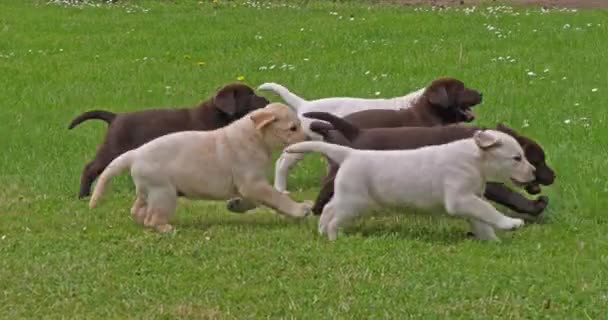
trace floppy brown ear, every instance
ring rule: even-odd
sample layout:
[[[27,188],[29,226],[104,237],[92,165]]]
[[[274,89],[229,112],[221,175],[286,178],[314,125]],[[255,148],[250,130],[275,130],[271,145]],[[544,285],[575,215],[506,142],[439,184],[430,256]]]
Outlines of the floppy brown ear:
[[[449,99],[447,91],[445,87],[446,86],[441,86],[437,88],[435,88],[429,92],[427,97],[429,102],[433,105],[438,105],[448,109],[449,105]]]
[[[476,144],[480,149],[484,150],[492,147],[497,146],[500,144],[500,140],[498,137],[491,133],[487,131],[477,131],[474,135],[474,140]]]
[[[256,128],[256,129],[260,130],[266,126],[267,125],[276,120],[276,116],[272,113],[267,111],[260,111],[258,112],[254,112],[254,113],[250,115],[251,120],[253,121]]]
[[[237,91],[233,90],[225,89],[227,90],[220,90],[215,96],[213,101],[216,108],[226,114],[230,116],[234,115],[237,109],[235,96]]]

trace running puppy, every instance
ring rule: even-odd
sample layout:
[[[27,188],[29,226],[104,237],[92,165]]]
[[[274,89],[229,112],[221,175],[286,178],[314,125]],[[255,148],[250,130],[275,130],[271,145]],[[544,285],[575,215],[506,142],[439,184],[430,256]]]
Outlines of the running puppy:
[[[314,111],[327,112],[340,117],[344,117],[359,128],[411,126],[434,126],[473,121],[475,116],[470,108],[482,102],[482,95],[479,91],[466,87],[462,81],[452,78],[439,78],[423,89],[418,90],[405,97],[386,100],[380,99],[333,98],[310,101],[306,101],[284,89],[273,87],[289,104],[296,108],[306,133],[313,139],[322,141],[322,137],[310,129],[310,123],[315,120],[306,117],[304,113]],[[286,193],[288,170],[302,159],[302,155],[282,153],[275,166],[275,189]],[[264,89],[268,86],[262,85],[259,89]]]
[[[408,127],[360,129],[344,119],[322,112],[312,112],[304,114],[308,117],[323,120],[311,123],[311,129],[321,135],[326,142],[343,145],[362,150],[408,150],[426,146],[443,144],[461,139],[470,138],[481,128],[467,125],[453,125],[433,127]],[[542,195],[536,200],[530,200],[517,192],[510,189],[505,185],[497,182],[488,182],[484,194],[487,199],[504,205],[522,215],[517,216],[533,221],[544,210],[548,203],[548,198]],[[515,131],[502,124],[498,124],[495,129],[508,134],[516,139],[524,151],[526,157],[535,168],[535,181],[525,186],[529,194],[540,193],[540,185],[550,185],[554,182],[555,174],[551,167],[547,165],[544,151],[540,145],[531,139],[521,135]],[[334,180],[338,167],[335,163],[330,163],[330,171],[323,180],[322,186],[313,208],[313,214],[321,214],[324,206],[330,200],[333,193]]]
[[[211,131],[186,131],[169,134],[151,141],[136,149],[126,152],[112,161],[101,175],[89,203],[90,208],[94,208],[110,178],[129,168],[136,187],[136,198],[131,211],[134,221],[164,233],[173,229],[168,221],[175,210],[178,192],[189,198],[216,200],[223,200],[238,196],[255,205],[261,204],[293,217],[305,217],[310,211],[311,203],[296,203],[286,195],[275,190],[267,181],[266,174],[271,164],[272,149],[289,145],[306,139],[297,116],[288,106],[278,103],[273,103],[223,128]]]
[[[91,185],[111,161],[126,151],[136,148],[153,139],[173,132],[193,130],[211,130],[220,128],[242,117],[251,111],[265,107],[270,101],[255,94],[251,87],[239,83],[235,83],[224,86],[211,98],[203,102],[199,106],[192,108],[166,109],[149,109],[140,111],[117,114],[107,111],[99,110],[89,111],[82,114],[73,119],[68,128],[72,129],[82,122],[92,119],[98,119],[107,122],[109,126],[104,141],[98,148],[95,158],[86,165],[81,173],[79,198],[87,197],[90,193]]]
[[[487,181],[510,182],[525,184],[534,180],[534,168],[525,158],[522,148],[513,137],[498,131],[487,130],[476,132],[473,137],[441,145],[424,147],[415,150],[383,151],[357,150],[342,146],[315,141],[299,143],[286,148],[286,152],[295,153],[320,152],[340,165],[335,182],[335,193],[331,201],[325,206],[319,222],[319,233],[328,235],[329,240],[336,240],[338,228],[346,221],[356,216],[362,211],[374,205],[407,205],[425,209],[441,207],[450,215],[458,216],[468,220],[474,235],[481,240],[498,240],[494,232],[494,228],[509,230],[519,228],[524,224],[523,220],[506,217],[481,197]]]

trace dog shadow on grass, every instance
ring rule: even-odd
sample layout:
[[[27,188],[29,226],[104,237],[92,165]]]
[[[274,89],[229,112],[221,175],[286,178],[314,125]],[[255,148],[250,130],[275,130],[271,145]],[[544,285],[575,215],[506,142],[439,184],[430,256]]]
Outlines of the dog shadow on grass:
[[[389,215],[383,215],[362,219],[347,226],[343,230],[344,236],[357,235],[366,238],[395,238],[405,240],[419,241],[437,244],[453,245],[455,243],[472,239],[466,235],[466,222],[462,221],[460,223],[455,219],[447,219],[439,217],[424,217],[408,215],[404,217]]]
[[[365,214],[356,219],[345,224],[341,229],[339,239],[344,237],[383,238],[392,238],[417,241],[445,245],[451,245],[465,241],[477,241],[468,234],[469,226],[466,220],[452,217],[439,213],[420,212],[415,210],[381,210]],[[317,232],[319,217],[315,216],[298,219],[284,217],[270,209],[260,208],[244,213],[234,213],[228,211],[219,203],[217,206],[187,206],[186,212],[180,213],[180,218],[175,223],[178,229],[193,229],[205,231],[215,228],[226,228],[240,230],[278,230],[288,228],[299,228],[312,232],[316,237],[320,237]],[[503,238],[502,232],[497,231],[499,238]]]
[[[190,213],[183,214],[176,224],[177,228],[190,229],[196,229],[204,231],[217,227],[223,227],[239,229],[261,229],[268,230],[285,228],[290,226],[307,225],[311,223],[309,218],[299,219],[284,217],[270,209],[262,208],[258,208],[245,213],[235,213],[228,211],[219,205],[214,208],[206,208],[202,210],[192,209]]]

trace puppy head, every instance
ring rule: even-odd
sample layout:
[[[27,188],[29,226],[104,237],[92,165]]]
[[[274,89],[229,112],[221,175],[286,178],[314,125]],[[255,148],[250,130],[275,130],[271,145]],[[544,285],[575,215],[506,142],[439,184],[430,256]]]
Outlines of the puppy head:
[[[511,136],[502,132],[491,130],[480,130],[475,133],[473,138],[477,146],[481,149],[482,159],[482,170],[487,180],[506,183],[510,181],[518,185],[525,185],[535,180],[535,168],[528,161],[520,144]]]
[[[546,157],[544,151],[540,145],[533,140],[518,133],[512,129],[501,123],[496,126],[497,130],[508,134],[517,140],[523,149],[526,157],[531,164],[536,168],[535,175],[536,177],[534,182],[526,186],[527,193],[534,194],[540,193],[540,189],[539,184],[546,185],[550,185],[554,182],[555,174],[553,170],[546,162]]]
[[[299,119],[294,111],[286,105],[281,103],[272,103],[264,108],[253,112],[249,116],[253,122],[255,127],[261,134],[266,145],[272,148],[278,147],[282,148],[288,145],[306,140],[307,136],[303,130]]]
[[[233,83],[225,86],[218,90],[214,97],[212,102],[215,108],[232,121],[240,118],[252,111],[262,108],[269,104],[269,102],[266,98],[256,95],[253,89],[246,85],[239,83]]]
[[[452,78],[440,78],[433,81],[429,87],[424,91],[423,96],[431,107],[435,114],[439,116],[445,124],[464,122],[472,122],[476,117],[470,108],[482,102],[482,94],[474,89],[467,88],[462,81]]]

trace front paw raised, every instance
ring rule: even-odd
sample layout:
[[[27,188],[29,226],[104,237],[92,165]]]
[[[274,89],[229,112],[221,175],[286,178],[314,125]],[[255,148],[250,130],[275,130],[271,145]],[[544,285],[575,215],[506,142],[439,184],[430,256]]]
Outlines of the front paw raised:
[[[524,220],[516,218],[510,218],[505,216],[503,220],[495,226],[498,228],[504,230],[514,230],[519,228],[523,226],[524,224]]]

